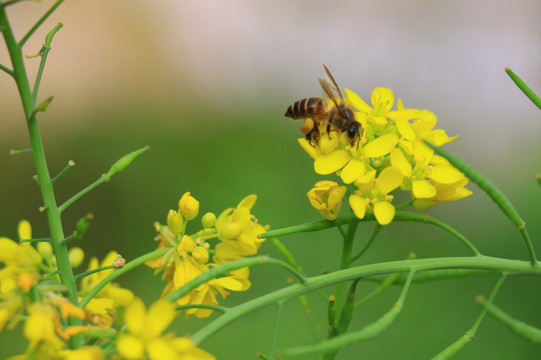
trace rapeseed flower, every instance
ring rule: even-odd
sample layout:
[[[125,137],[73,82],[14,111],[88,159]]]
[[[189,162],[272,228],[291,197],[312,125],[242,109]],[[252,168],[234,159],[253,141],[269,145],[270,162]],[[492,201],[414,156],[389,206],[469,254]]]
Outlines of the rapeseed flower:
[[[127,332],[119,335],[117,342],[117,347],[118,353],[122,359],[142,359],[146,358],[168,360],[182,359],[205,360],[211,360],[216,358],[212,355],[196,347],[193,342],[186,338],[182,338],[176,337],[172,334],[162,334],[170,324],[175,316],[175,311],[174,306],[171,302],[164,300],[160,300],[151,305],[147,311],[143,301],[137,298],[126,308],[125,315],[125,321]]]
[[[364,218],[365,214],[373,212],[378,222],[382,225],[390,223],[394,217],[393,192],[399,190],[410,192],[414,208],[424,209],[443,201],[454,201],[472,194],[465,186],[469,180],[443,158],[434,154],[433,150],[424,144],[426,140],[440,147],[455,140],[457,136],[449,137],[444,130],[436,129],[437,119],[434,113],[427,110],[405,108],[401,99],[397,101],[396,110],[392,110],[395,99],[392,90],[379,87],[372,92],[370,106],[351,90],[345,89],[346,104],[354,109],[355,118],[362,126],[364,130],[356,144],[350,144],[346,134],[333,129],[328,133],[326,123],[322,122],[318,128],[320,136],[316,145],[305,138],[298,139],[300,145],[314,161],[314,171],[321,175],[337,174],[343,184],[352,186],[352,193],[348,198],[350,206],[357,217]],[[327,219],[332,220],[337,217],[341,204],[341,197],[324,193],[320,187],[334,182],[324,181],[308,193],[311,204]],[[336,183],[332,188],[341,189],[340,185]]]
[[[266,227],[260,225],[255,217],[250,212],[257,198],[255,195],[249,195],[240,202],[237,207],[224,210],[218,217],[212,213],[206,213],[202,218],[203,229],[189,236],[185,232],[187,222],[193,219],[199,211],[199,202],[188,193],[184,194],[179,202],[179,211],[170,210],[167,219],[167,226],[156,223],[155,227],[159,234],[155,239],[159,242],[158,249],[169,248],[170,250],[161,258],[148,261],[145,264],[159,272],[163,272],[162,277],[167,283],[162,293],[162,298],[171,294],[211,268],[215,266],[256,254],[263,239],[259,239],[258,235],[266,231]],[[176,305],[197,305],[201,304],[218,305],[218,293],[224,298],[232,291],[244,291],[250,289],[249,270],[246,268],[233,271],[219,278],[213,279],[199,286],[176,301]],[[213,313],[212,309],[194,308],[186,309],[186,316],[207,317]],[[216,245],[211,250],[211,241],[217,241]],[[211,251],[214,255],[211,260]]]

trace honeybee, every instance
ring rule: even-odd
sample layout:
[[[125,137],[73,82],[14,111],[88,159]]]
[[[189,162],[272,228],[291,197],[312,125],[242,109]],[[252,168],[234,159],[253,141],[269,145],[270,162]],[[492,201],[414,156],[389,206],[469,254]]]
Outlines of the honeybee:
[[[295,120],[300,119],[306,119],[301,129],[307,140],[312,144],[318,145],[320,139],[319,126],[326,123],[328,135],[332,131],[336,131],[340,133],[345,133],[351,146],[355,144],[363,133],[362,125],[356,121],[353,109],[345,103],[339,88],[336,82],[327,67],[323,65],[327,75],[327,79],[318,79],[328,99],[316,97],[305,98],[294,103],[286,109],[285,116]],[[330,99],[333,103],[328,103]]]

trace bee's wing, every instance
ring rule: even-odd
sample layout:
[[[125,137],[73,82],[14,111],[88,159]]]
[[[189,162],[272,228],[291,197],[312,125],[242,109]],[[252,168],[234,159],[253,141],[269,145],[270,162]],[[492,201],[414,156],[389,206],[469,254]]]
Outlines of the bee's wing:
[[[325,70],[327,74],[328,80],[319,78],[320,85],[321,85],[325,93],[333,102],[342,116],[346,117],[342,112],[341,107],[339,106],[343,99],[342,95],[339,88],[327,67],[323,65]]]
[[[331,90],[334,95],[334,96],[330,98],[337,98],[343,101],[343,97],[339,88],[334,78],[324,63],[323,66],[326,72],[327,76],[330,81],[331,82],[327,81]]]

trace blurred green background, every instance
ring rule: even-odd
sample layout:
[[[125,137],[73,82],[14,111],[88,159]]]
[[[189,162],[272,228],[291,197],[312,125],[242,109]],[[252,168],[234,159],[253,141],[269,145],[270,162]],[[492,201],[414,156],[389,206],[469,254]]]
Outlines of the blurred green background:
[[[426,108],[438,115],[438,127],[461,137],[448,147],[494,181],[509,197],[526,221],[537,251],[541,253],[539,207],[541,192],[533,177],[540,169],[539,159],[541,124],[539,113],[505,75],[504,66],[509,66],[541,93],[541,26],[538,21],[541,5],[538,1],[395,1],[277,1],[271,2],[229,1],[71,1],[64,3],[25,47],[25,53],[37,53],[47,31],[60,21],[65,25],[55,38],[41,88],[41,100],[53,94],[56,99],[39,119],[51,173],[58,173],[70,159],[78,164],[55,186],[59,204],[100,176],[122,155],[148,144],[152,149],[124,171],[68,209],[63,216],[66,234],[71,232],[78,218],[89,212],[95,217],[87,236],[79,245],[91,256],[103,257],[112,248],[129,260],[154,248],[154,221],[164,222],[168,209],[175,208],[182,193],[189,190],[201,202],[201,212],[219,212],[252,193],[259,195],[254,211],[260,222],[279,228],[320,218],[306,200],[306,193],[320,177],[313,173],[312,162],[296,144],[300,125],[282,117],[287,105],[301,98],[321,95],[316,78],[323,76],[322,62],[328,65],[340,86],[352,89],[366,100],[375,86],[390,87],[407,107]],[[392,327],[376,340],[342,349],[337,359],[428,359],[469,330],[479,312],[473,298],[478,294],[488,295],[496,280],[496,275],[415,285],[410,290],[404,310]],[[0,235],[15,238],[17,222],[24,217],[32,222],[35,238],[48,236],[38,190],[33,181],[33,163],[30,155],[9,156],[9,150],[28,147],[28,138],[13,79],[2,73],[0,77]],[[475,195],[456,203],[441,204],[427,213],[457,228],[487,255],[526,260],[527,252],[517,230],[475,185],[468,185]],[[384,230],[360,264],[403,259],[412,251],[420,258],[469,255],[462,245],[442,231],[418,224],[393,224]],[[238,320],[201,345],[221,359],[254,359],[257,351],[267,352],[275,312],[271,307]],[[492,318],[485,319],[475,340],[455,358],[525,359],[538,357],[541,349],[514,335]],[[282,238],[309,276],[338,268],[342,243],[336,230]],[[512,277],[506,281],[495,303],[517,318],[541,327],[540,282],[538,278]],[[295,300],[285,306],[278,347],[313,343],[310,326]],[[230,306],[285,286],[288,275],[277,268],[261,267],[252,270],[250,292],[233,294],[222,305]],[[119,280],[148,303],[160,295],[162,285],[149,268],[139,268]],[[19,39],[51,4],[47,1],[24,2],[8,10]],[[351,327],[353,331],[373,321],[392,306],[401,290],[398,286],[358,310]],[[1,358],[24,351],[19,329],[0,334]],[[326,334],[326,305],[316,296],[309,296],[313,318],[321,334]],[[216,316],[203,320],[178,318],[173,327],[178,334],[192,333]],[[355,248],[360,250],[372,231],[373,223],[360,225]],[[261,253],[279,257],[269,242],[262,244]],[[358,288],[359,297],[372,291],[374,284],[362,283]],[[30,76],[36,73],[38,60],[28,60]],[[9,64],[6,48],[0,48],[0,62]]]

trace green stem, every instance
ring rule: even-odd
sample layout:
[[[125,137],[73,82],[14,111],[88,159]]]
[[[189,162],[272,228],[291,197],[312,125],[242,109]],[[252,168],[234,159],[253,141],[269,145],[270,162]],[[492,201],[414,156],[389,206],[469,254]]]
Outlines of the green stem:
[[[366,214],[363,219],[359,219],[353,214],[346,215],[340,216],[335,220],[333,221],[325,220],[320,220],[280,229],[272,230],[258,236],[262,238],[276,237],[304,232],[309,232],[318,231],[344,224],[347,224],[355,222],[376,221],[376,220],[373,214]],[[470,241],[460,233],[448,225],[428,215],[417,214],[406,212],[397,212],[394,217],[393,221],[398,222],[414,222],[427,223],[439,227],[448,232],[459,240],[476,256],[480,256],[481,254]]]
[[[456,156],[445,150],[428,142],[424,141],[426,145],[435,150],[434,151],[439,155],[446,159],[455,167],[462,172],[482,189],[512,222],[519,229],[527,247],[531,261],[532,266],[538,262],[529,236],[525,228],[525,223],[519,215],[515,208],[502,192],[491,182],[476,170]]]
[[[350,263],[352,263],[364,255],[364,254],[370,247],[379,233],[383,228],[383,226],[378,223],[378,224],[375,225],[373,232],[369,240],[365,246],[358,254],[354,256],[350,259]]]
[[[85,195],[92,190],[102,184],[106,182],[106,178],[102,175],[101,177],[73,196],[61,205],[59,207],[60,212],[62,212],[68,207],[80,198]]]
[[[434,270],[424,271],[421,273],[415,275],[414,282],[416,283],[420,283],[440,280],[443,279],[458,278],[470,276],[485,275],[490,275],[495,274],[491,271],[486,270],[456,269],[445,269],[441,270]],[[386,277],[373,277],[369,278],[365,278],[364,281],[371,282],[375,282],[382,283],[386,281]],[[406,277],[402,275],[399,275],[393,284],[405,284]]]
[[[452,357],[465,346],[473,340],[475,336],[477,330],[486,315],[487,311],[486,309],[483,309],[470,330],[468,331],[457,340],[439,353],[431,360],[446,360]],[[502,284],[506,277],[506,275],[504,272],[499,278],[492,292],[488,301],[490,303],[492,303]]]
[[[379,335],[391,325],[402,310],[404,301],[410,286],[415,270],[411,268],[406,282],[399,298],[390,311],[389,311],[373,323],[357,331],[340,335],[334,338],[313,345],[294,347],[296,348],[285,349],[282,353],[284,357],[295,356],[318,353],[325,353],[332,352],[351,344],[371,339]]]
[[[107,266],[87,271],[83,273],[78,274],[74,276],[75,280],[76,281],[77,281],[85,277],[92,275],[92,274],[107,270],[113,269],[115,268],[111,265],[112,266]]]
[[[54,11],[61,5],[64,0],[57,0],[55,4],[44,14],[19,42],[18,45],[21,49],[23,47],[26,42],[33,34]]]
[[[358,222],[351,222],[348,227],[347,232],[343,238],[343,242],[342,253],[341,257],[340,270],[347,269],[350,264],[351,255],[353,247],[353,242],[358,224]],[[346,282],[342,282],[337,285],[336,294],[336,312],[341,313],[344,303],[344,299],[346,295]]]
[[[271,344],[269,352],[269,360],[275,359],[274,358],[275,351],[279,330],[279,325],[282,313],[283,307],[283,302],[278,302],[276,305],[275,321],[274,324],[272,336],[271,340]]]
[[[184,305],[179,305],[175,306],[175,310],[178,311],[195,308],[209,309],[215,311],[222,313],[225,313],[228,309],[225,307],[213,305],[205,304],[188,304]]]
[[[405,272],[414,267],[418,273],[426,270],[449,269],[474,269],[489,270],[499,272],[507,272],[514,275],[527,274],[541,276],[541,267],[532,267],[530,263],[524,261],[495,258],[481,255],[473,257],[457,257],[404,260],[366,265],[347,269],[306,279],[305,284],[295,284],[260,297],[229,309],[228,312],[195,333],[192,338],[196,343],[200,343],[216,332],[240,317],[269,305],[282,301],[287,301],[296,297],[340,282],[352,280],[356,278],[388,274],[398,272]]]
[[[51,30],[47,36],[45,43],[40,51],[41,55],[41,59],[39,68],[36,77],[32,94],[32,96],[34,103],[37,101],[37,96],[39,89],[40,84],[48,54],[51,49],[50,43],[51,43],[53,37],[56,33],[63,25],[60,23]]]
[[[63,285],[68,289],[67,298],[74,304],[78,305],[77,290],[69,260],[67,248],[62,242],[64,236],[60,212],[57,206],[55,196],[50,178],[43,145],[36,115],[34,113],[35,107],[23,58],[21,47],[26,39],[18,44],[11,29],[4,6],[0,6],[0,25],[13,66],[14,76],[22,103],[27,124],[34,161],[46,214],[51,235],[51,241],[60,274],[60,279]],[[72,347],[78,347],[82,342],[82,336],[73,336],[70,341]],[[74,317],[69,317],[69,325],[81,325],[82,321]]]
[[[537,107],[541,109],[541,100],[526,84],[522,79],[511,70],[510,69],[506,67],[505,70],[510,77],[513,81],[519,88]]]
[[[12,70],[1,64],[0,65],[0,70],[2,70],[8,74],[9,75],[13,77],[14,75],[14,74],[13,70]]]
[[[106,277],[92,289],[86,294],[79,304],[81,308],[85,308],[88,304],[101,290],[115,279],[120,276],[129,271],[143,264],[147,261],[164,255],[171,249],[169,248],[164,248],[141,256],[131,261],[126,263],[122,269],[118,269],[113,272]]]

